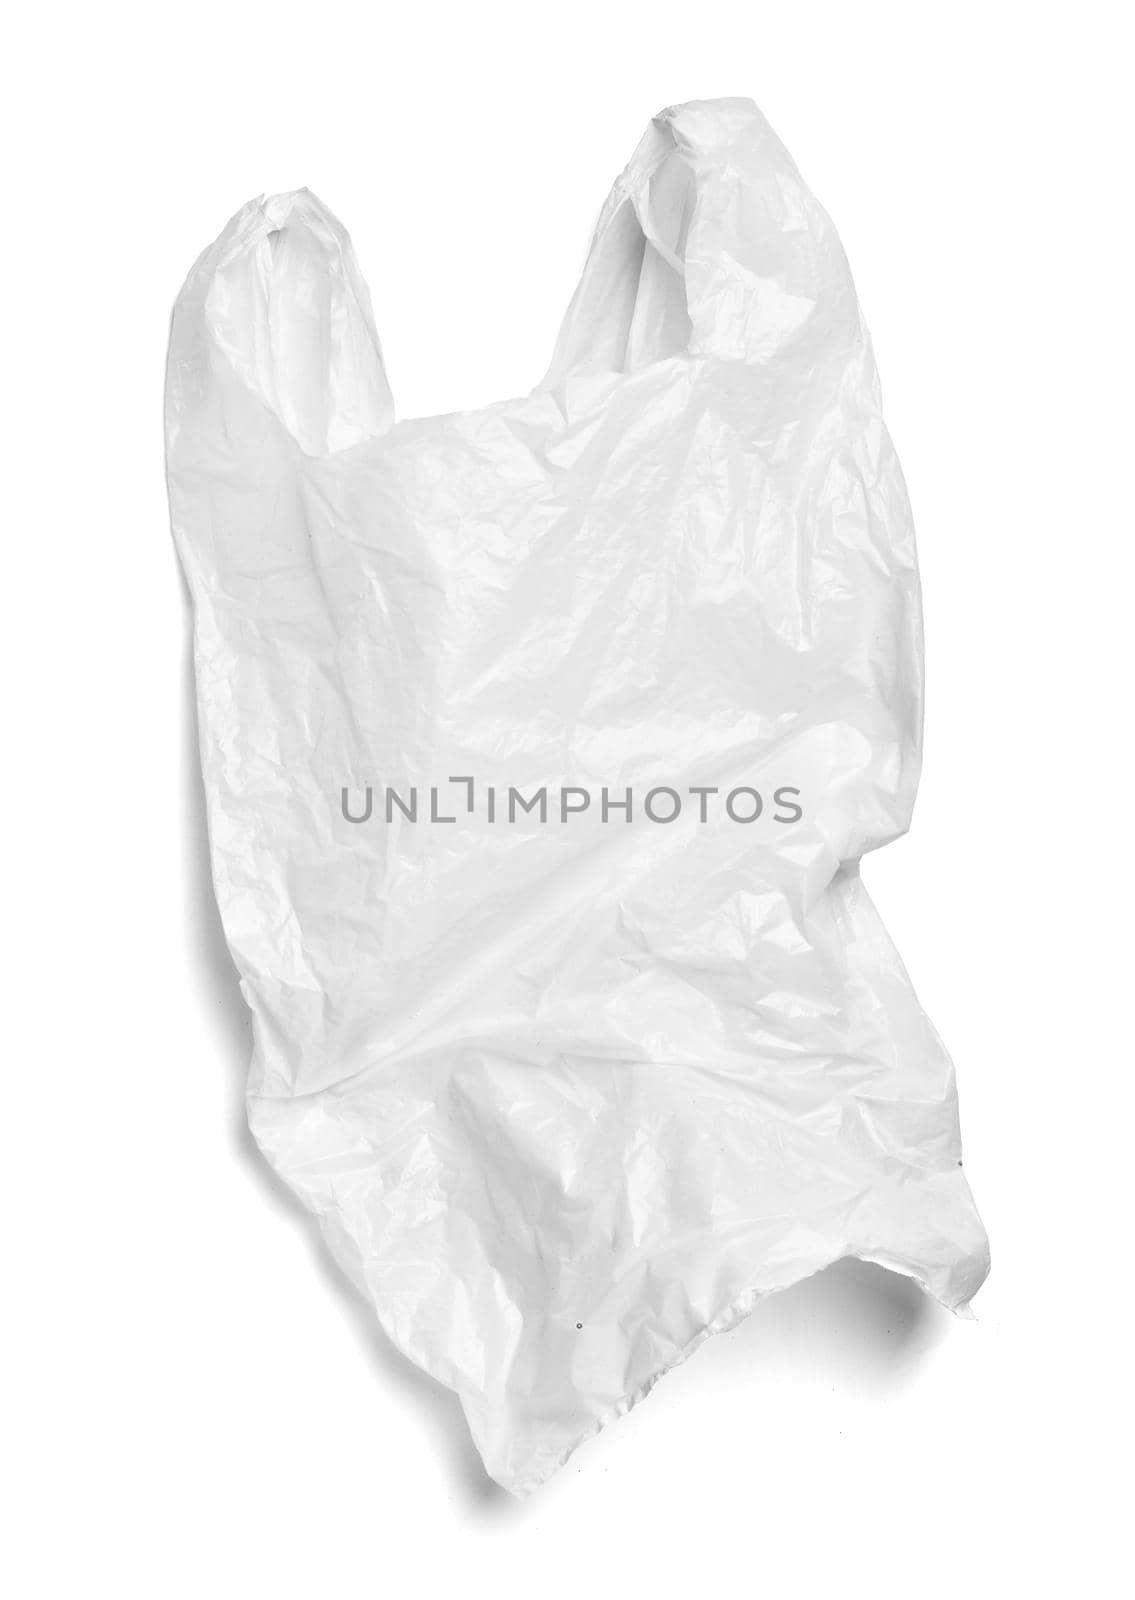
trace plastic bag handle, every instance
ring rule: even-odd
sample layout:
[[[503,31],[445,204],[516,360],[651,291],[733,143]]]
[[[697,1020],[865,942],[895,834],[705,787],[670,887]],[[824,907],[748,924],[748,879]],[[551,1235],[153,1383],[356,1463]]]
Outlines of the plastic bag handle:
[[[232,220],[213,247],[198,262],[178,305],[178,316],[201,322],[200,332],[307,455],[320,455],[348,448],[389,428],[395,414],[366,286],[359,271],[348,234],[331,212],[307,189],[251,201]]]
[[[688,355],[768,363],[800,336],[818,337],[835,353],[862,334],[848,266],[831,222],[804,184],[789,154],[751,100],[735,98],[671,108],[655,118],[603,208],[581,281],[565,317],[544,389],[580,374],[635,372],[654,362]]]

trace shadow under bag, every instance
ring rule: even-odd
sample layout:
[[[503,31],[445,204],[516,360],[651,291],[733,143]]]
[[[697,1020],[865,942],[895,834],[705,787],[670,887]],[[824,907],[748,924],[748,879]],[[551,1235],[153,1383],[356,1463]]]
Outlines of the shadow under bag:
[[[202,761],[217,902],[254,1022],[248,1117],[267,1159],[318,1218],[331,1248],[400,1350],[459,1395],[489,1473],[516,1494],[530,1490],[708,1336],[733,1325],[763,1298],[848,1255],[906,1273],[949,1308],[964,1308],[987,1273],[987,1242],[962,1171],[953,1069],[859,880],[858,857],[906,830],[917,785],[922,704],[921,628],[914,534],[900,468],[883,424],[871,348],[837,233],[754,105],[728,99],[673,108],[655,119],[608,200],[546,379],[529,397],[449,415],[396,423],[366,289],[344,229],[307,190],[249,203],[195,265],[176,306],[168,365],[168,467],[173,526],[193,597]]]

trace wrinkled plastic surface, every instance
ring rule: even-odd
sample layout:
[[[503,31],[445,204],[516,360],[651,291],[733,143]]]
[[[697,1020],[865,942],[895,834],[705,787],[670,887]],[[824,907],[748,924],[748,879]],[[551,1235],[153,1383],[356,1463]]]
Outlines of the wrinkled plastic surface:
[[[712,1333],[734,1324],[762,1298],[849,1254],[909,1274],[948,1307],[964,1307],[987,1272],[987,1243],[962,1172],[953,1071],[858,877],[857,858],[907,828],[918,776],[922,677],[919,597],[911,516],[850,274],[835,231],[754,105],[736,100],[681,106],[657,117],[608,200],[546,380],[528,399],[396,424],[366,291],[342,227],[308,191],[249,203],[193,268],[175,311],[168,374],[168,460],[173,526],[193,596],[201,745],[217,900],[255,1026],[248,1116],[267,1159],[319,1218],[330,1246],[401,1351],[458,1393],[489,1473],[523,1494]]]

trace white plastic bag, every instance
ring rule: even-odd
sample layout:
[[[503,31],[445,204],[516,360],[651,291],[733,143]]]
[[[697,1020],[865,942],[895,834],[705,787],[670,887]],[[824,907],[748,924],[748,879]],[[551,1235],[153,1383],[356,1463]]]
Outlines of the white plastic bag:
[[[859,880],[857,858],[907,828],[918,775],[922,666],[915,545],[903,480],[882,421],[870,347],[838,236],[754,105],[732,100],[676,107],[656,118],[608,201],[546,380],[528,399],[396,424],[367,294],[342,227],[308,191],[249,203],[193,268],[175,312],[168,373],[168,462],[173,525],[193,595],[202,756],[217,898],[256,1029],[247,1105],[266,1157],[319,1218],[330,1246],[405,1354],[458,1392],[490,1474],[521,1494],[711,1334],[732,1325],[764,1297],[849,1254],[907,1273],[950,1308],[966,1305],[987,1272],[987,1244],[962,1171],[952,1070]]]

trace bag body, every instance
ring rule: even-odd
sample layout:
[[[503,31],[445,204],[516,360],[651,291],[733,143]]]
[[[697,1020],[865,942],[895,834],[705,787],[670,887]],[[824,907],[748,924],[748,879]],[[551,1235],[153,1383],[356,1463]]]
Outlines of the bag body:
[[[216,896],[255,1030],[247,1100],[252,1131],[271,1164],[317,1216],[330,1246],[400,1350],[458,1393],[489,1473],[513,1492],[527,1492],[709,1335],[736,1323],[762,1298],[849,1254],[911,1276],[947,1307],[964,1308],[987,1273],[987,1242],[962,1172],[953,1069],[859,880],[858,858],[907,829],[918,777],[922,694],[919,594],[912,520],[850,274],[835,231],[755,106],[732,99],[673,108],[656,118],[608,200],[546,380],[528,397],[451,415],[396,423],[367,295],[345,232],[307,191],[249,203],[195,265],[175,309],[166,393],[172,523],[192,594],[201,748]]]

